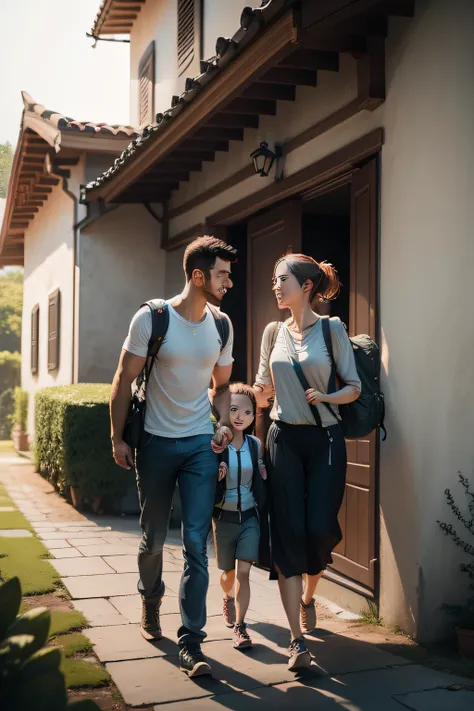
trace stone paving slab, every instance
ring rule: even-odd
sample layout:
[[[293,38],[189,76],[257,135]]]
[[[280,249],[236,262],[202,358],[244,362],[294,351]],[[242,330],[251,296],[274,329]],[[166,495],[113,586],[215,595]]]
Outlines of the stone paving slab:
[[[72,534],[72,537],[69,537],[66,533],[66,539],[72,546],[76,547],[85,545],[86,546],[102,546],[107,545],[105,540],[103,538],[97,537],[86,536],[77,538],[77,534]]]
[[[117,609],[107,600],[103,598],[94,598],[92,599],[76,599],[73,604],[76,609],[82,612],[91,626],[115,626],[120,624],[125,625],[130,625],[129,621],[119,613]]]
[[[77,545],[76,548],[80,551],[82,555],[87,557],[119,555],[136,555],[138,550],[138,546],[132,546],[124,544],[119,545],[103,543],[102,545]],[[82,542],[85,544],[85,541]]]
[[[135,582],[134,595],[128,595],[110,596],[110,601],[115,608],[131,623],[139,623],[141,619],[142,606],[141,597],[137,592],[137,578],[135,574]],[[165,595],[162,600],[160,611],[160,618],[170,614],[179,613],[179,604],[176,595],[170,596]]]
[[[63,548],[69,548],[70,546],[66,539],[43,539],[42,542],[50,551]]]
[[[138,560],[136,555],[126,555],[122,556],[108,556],[103,558],[111,568],[120,573],[131,572],[138,573]]]
[[[114,572],[112,568],[101,558],[86,558],[82,557],[79,559],[75,558],[59,560],[52,560],[51,563],[62,577],[79,576],[85,576],[109,574]]]
[[[80,558],[84,557],[82,555],[76,548],[68,547],[69,548],[57,549],[50,549],[50,552],[53,558],[57,559]]]
[[[456,691],[442,688],[428,690],[424,690],[404,695],[398,695],[394,697],[402,706],[413,711],[454,711],[465,711],[474,709],[474,685],[472,690],[461,689]]]
[[[139,625],[124,625],[101,627],[96,627],[83,631],[93,644],[95,653],[102,662],[109,662],[160,657],[170,654],[176,654],[176,644],[165,638],[155,643],[145,640],[140,633]]]
[[[0,537],[11,538],[28,538],[33,536],[32,532],[28,530],[24,529],[0,529]]]
[[[247,654],[234,650],[228,642],[208,642],[205,649],[207,657],[212,665],[213,678],[205,677],[193,680],[178,669],[178,657],[172,656],[158,659],[111,663],[107,666],[124,698],[125,702],[131,705],[174,702],[219,694],[226,694],[233,690],[249,690],[268,684],[273,684],[294,680],[294,676],[287,668],[287,658],[266,647],[257,646]],[[306,678],[307,683],[320,678],[317,668],[307,671]],[[159,684],[158,679],[167,680]]]
[[[85,598],[108,597],[115,595],[130,595],[136,592],[137,586],[137,578],[136,574],[130,573],[112,573],[107,575],[89,576],[76,576],[65,578],[63,581],[69,592],[72,598]]]

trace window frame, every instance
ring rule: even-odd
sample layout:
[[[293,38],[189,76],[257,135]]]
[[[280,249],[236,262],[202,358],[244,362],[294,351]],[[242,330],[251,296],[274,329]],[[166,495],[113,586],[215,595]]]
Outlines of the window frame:
[[[140,126],[150,125],[154,120],[155,102],[155,41],[152,40],[143,54],[140,60],[138,70],[138,122]],[[147,88],[147,92],[149,104],[147,108],[147,114],[142,118],[144,111],[142,104],[142,81],[144,78],[148,79],[149,84]]]
[[[60,295],[60,290],[57,289],[48,295],[48,372],[58,371],[60,363],[60,332],[61,328],[60,309],[61,300]],[[56,328],[52,330],[51,307],[54,305],[56,309]],[[52,352],[51,342],[54,341],[54,352]],[[52,338],[52,334],[54,334],[54,338]]]

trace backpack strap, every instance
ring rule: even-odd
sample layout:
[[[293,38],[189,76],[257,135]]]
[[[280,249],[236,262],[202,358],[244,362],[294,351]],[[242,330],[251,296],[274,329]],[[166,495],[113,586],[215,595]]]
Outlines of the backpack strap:
[[[147,359],[142,374],[142,379],[148,382],[157,355],[165,337],[169,324],[169,311],[165,300],[160,299],[156,299],[142,303],[141,308],[146,306],[150,309],[152,320],[152,330],[148,346]]]
[[[322,317],[322,330],[325,343],[331,362],[331,372],[328,384],[328,393],[333,393],[337,391],[336,378],[336,373],[337,371],[332,341],[330,323],[330,317]],[[325,402],[324,404],[330,413],[334,416],[336,415],[331,405]]]
[[[221,354],[223,350],[224,350],[228,343],[230,334],[230,326],[229,317],[218,309],[210,304],[208,304],[210,310],[214,318],[216,327],[218,332],[221,345]]]
[[[249,444],[249,449],[251,456],[252,463],[254,472],[258,471],[258,462],[260,455],[260,448],[259,443],[252,435],[247,435],[247,440]]]
[[[292,364],[294,370],[303,389],[304,393],[311,387],[308,382],[300,364],[296,359],[290,356],[290,360]],[[322,427],[322,422],[317,406],[308,403],[309,406],[317,427]]]

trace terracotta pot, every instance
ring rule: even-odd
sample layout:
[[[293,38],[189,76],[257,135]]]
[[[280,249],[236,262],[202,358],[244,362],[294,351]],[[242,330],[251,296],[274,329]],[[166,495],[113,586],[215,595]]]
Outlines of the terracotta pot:
[[[469,658],[474,658],[474,629],[468,629],[456,628],[456,630],[458,641],[458,645],[459,653],[463,656]]]
[[[28,434],[22,430],[18,425],[15,425],[12,430],[11,434],[14,447],[17,451],[28,451],[29,447]]]
[[[82,505],[82,496],[79,490],[74,487],[70,486],[70,491],[71,499],[73,507],[77,509],[81,509]]]

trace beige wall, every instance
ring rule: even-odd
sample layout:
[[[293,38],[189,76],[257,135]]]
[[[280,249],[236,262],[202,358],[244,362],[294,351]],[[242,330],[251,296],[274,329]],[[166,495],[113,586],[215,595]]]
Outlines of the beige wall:
[[[78,378],[80,382],[111,382],[131,318],[143,301],[165,297],[165,255],[160,248],[160,224],[140,205],[124,205],[96,220],[81,232],[79,260],[80,279],[79,326],[79,367]]]
[[[385,373],[383,385],[387,401],[389,438],[381,446],[380,479],[381,575],[380,610],[385,620],[427,640],[438,637],[450,623],[439,609],[444,601],[462,599],[465,582],[459,572],[457,550],[439,531],[436,520],[447,516],[443,491],[455,483],[458,469],[471,476],[474,457],[471,359],[474,346],[471,306],[474,295],[472,275],[474,207],[469,169],[474,150],[472,77],[474,68],[470,28],[474,26],[474,4],[466,0],[417,0],[415,19],[392,19],[386,47],[387,71],[387,101],[374,112],[363,112],[290,154],[286,159],[285,174],[290,175],[381,125],[386,137],[381,159],[380,312]],[[279,104],[277,117],[262,118],[259,130],[247,130],[244,144],[234,144],[228,154],[222,154],[174,194],[173,208],[248,164],[250,151],[262,140],[284,141],[355,97],[355,67],[352,59],[344,58],[339,74],[320,72],[317,89],[298,89],[296,104]],[[171,237],[272,181],[255,176],[170,222]],[[169,263],[177,259],[174,253],[169,254]]]
[[[73,231],[74,213],[73,200],[62,191],[62,183],[54,188],[48,199],[30,224],[25,237],[24,291],[22,333],[22,387],[29,392],[29,407],[28,430],[31,436],[34,431],[34,394],[39,388],[72,383],[73,275],[73,250],[74,238]],[[56,289],[60,290],[60,348],[59,367],[56,371],[48,372],[47,367],[48,341],[48,295]],[[38,303],[40,307],[39,320],[39,363],[37,375],[31,375],[31,310]],[[77,195],[83,174],[82,162],[72,170],[69,186]]]
[[[199,60],[214,58],[216,41],[219,36],[232,36],[240,27],[240,17],[244,4],[235,0],[203,0],[203,14],[202,57],[196,56],[192,65],[184,72],[183,76],[178,77],[177,56],[177,0],[153,0],[144,4],[133,26],[130,37],[130,117],[131,125],[139,125],[138,105],[139,101],[138,74],[140,61],[151,41],[155,40],[155,103],[154,114],[170,109],[172,95],[183,93],[186,77],[198,76],[200,72]]]

